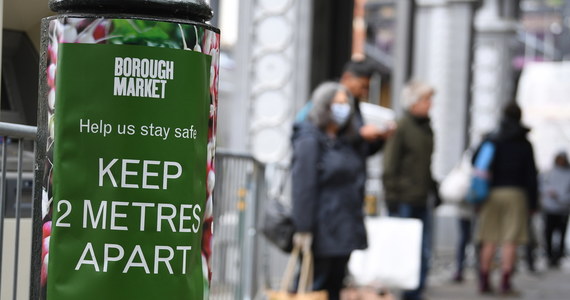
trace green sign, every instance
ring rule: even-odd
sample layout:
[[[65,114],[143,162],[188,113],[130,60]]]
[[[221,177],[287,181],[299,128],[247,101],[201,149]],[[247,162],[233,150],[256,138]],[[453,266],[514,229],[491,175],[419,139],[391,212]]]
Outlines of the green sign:
[[[204,284],[201,256],[202,221],[205,210],[207,142],[210,101],[209,84],[210,56],[191,51],[127,45],[59,44],[56,89],[57,116],[55,124],[53,229],[50,242],[49,263],[48,299],[58,300],[165,299],[202,299]]]

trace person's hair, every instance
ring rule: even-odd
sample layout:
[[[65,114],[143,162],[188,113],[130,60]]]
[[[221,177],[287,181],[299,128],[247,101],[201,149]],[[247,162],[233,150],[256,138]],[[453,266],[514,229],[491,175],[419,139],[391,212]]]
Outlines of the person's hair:
[[[373,74],[375,70],[374,66],[372,64],[369,60],[365,59],[363,60],[351,60],[347,62],[344,66],[343,73],[349,73],[356,77],[363,77],[370,78]]]
[[[503,112],[503,118],[515,121],[517,121],[517,122],[521,120],[522,113],[520,108],[516,102],[515,101],[511,101],[504,107]]]
[[[404,109],[408,109],[420,100],[424,96],[431,93],[434,93],[434,88],[430,85],[424,82],[414,80],[409,82],[405,86],[402,91],[400,100],[401,104]]]
[[[332,120],[330,107],[337,92],[342,91],[346,93],[347,97],[349,97],[349,104],[351,107],[351,117],[347,123],[348,124],[350,123],[354,112],[354,106],[352,97],[343,85],[336,82],[324,82],[317,87],[312,94],[311,99],[313,104],[309,114],[309,120],[322,131]]]
[[[568,157],[566,151],[562,150],[558,152],[555,157],[555,163],[558,164],[558,161],[562,160],[563,161],[561,165],[561,166],[566,167],[568,167],[569,163],[568,161]]]

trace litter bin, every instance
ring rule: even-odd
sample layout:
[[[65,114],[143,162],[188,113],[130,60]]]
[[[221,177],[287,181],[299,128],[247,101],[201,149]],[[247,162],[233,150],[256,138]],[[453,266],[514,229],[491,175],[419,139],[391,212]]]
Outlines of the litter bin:
[[[202,0],[50,0],[49,7],[58,14],[42,20],[42,39],[38,123],[38,148],[36,152],[36,189],[34,193],[34,243],[32,299],[66,300],[70,299],[203,299],[208,297],[212,230],[212,195],[214,180],[215,137],[218,88],[219,30],[205,23],[213,16],[210,7]]]

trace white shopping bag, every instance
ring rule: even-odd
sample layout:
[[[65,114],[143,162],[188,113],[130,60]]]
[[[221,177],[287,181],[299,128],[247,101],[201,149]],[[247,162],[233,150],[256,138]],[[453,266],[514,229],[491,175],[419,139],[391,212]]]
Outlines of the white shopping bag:
[[[454,204],[459,204],[464,202],[469,191],[473,172],[473,168],[471,162],[471,154],[468,150],[463,156],[461,160],[450,172],[441,183],[439,187],[439,194],[445,203]]]
[[[358,285],[402,289],[408,290],[418,288],[419,282],[421,255],[422,221],[417,219],[385,217],[367,217],[365,221],[369,245],[368,249],[355,251],[351,255],[348,267],[350,272]]]
[[[384,130],[391,127],[395,124],[396,116],[395,112],[391,109],[386,108],[378,105],[366,102],[362,102],[358,104],[365,124],[372,124],[379,128]]]

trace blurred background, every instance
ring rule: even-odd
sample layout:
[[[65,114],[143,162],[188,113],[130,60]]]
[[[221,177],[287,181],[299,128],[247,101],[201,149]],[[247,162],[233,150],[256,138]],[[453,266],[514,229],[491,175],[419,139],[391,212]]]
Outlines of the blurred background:
[[[218,120],[218,153],[216,187],[216,237],[213,291],[218,293],[214,299],[252,299],[281,276],[284,256],[265,242],[257,233],[265,200],[281,195],[279,186],[288,185],[286,177],[291,154],[290,138],[294,116],[309,99],[310,92],[322,81],[339,79],[344,64],[352,58],[368,58],[374,61],[377,71],[372,80],[368,102],[380,105],[399,115],[403,112],[397,100],[403,85],[410,79],[424,80],[436,88],[431,114],[436,143],[433,160],[433,175],[441,181],[459,161],[464,151],[478,143],[484,134],[496,127],[502,105],[516,98],[523,110],[523,121],[532,128],[531,136],[539,169],[551,168],[553,154],[563,149],[570,149],[570,1],[562,0],[209,0],[215,16],[210,23],[221,29],[220,97]],[[37,118],[37,94],[39,62],[40,18],[51,15],[46,0],[0,0],[2,31],[1,113],[0,121],[35,126]],[[443,206],[437,210],[435,257],[444,268],[453,252],[456,236],[454,207]],[[369,178],[367,186],[367,214],[374,215],[383,214],[380,156],[369,160]]]

